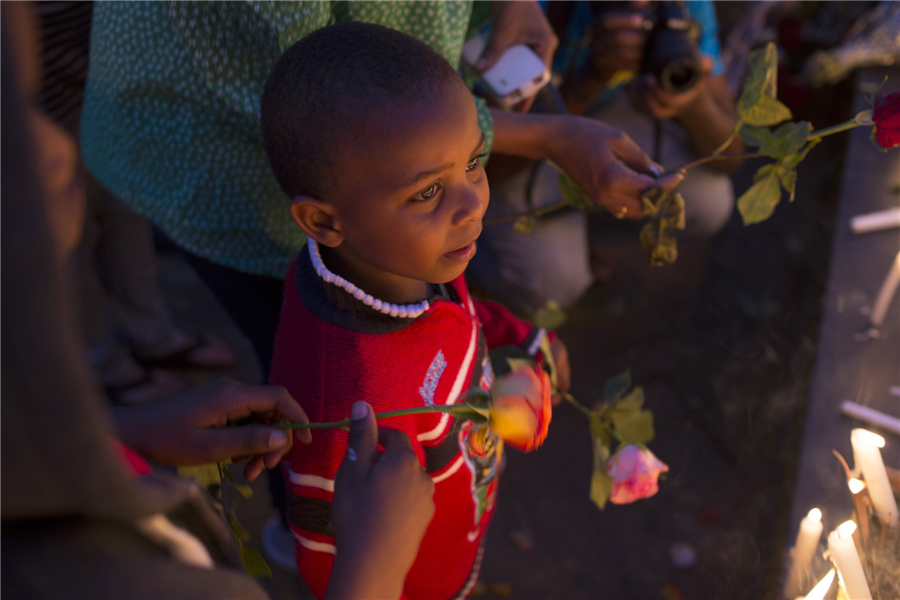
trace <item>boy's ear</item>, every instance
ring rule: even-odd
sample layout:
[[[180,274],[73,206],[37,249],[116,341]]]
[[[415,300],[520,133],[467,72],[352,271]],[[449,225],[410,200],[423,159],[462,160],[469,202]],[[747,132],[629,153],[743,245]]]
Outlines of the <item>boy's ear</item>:
[[[342,243],[343,235],[336,220],[334,206],[328,203],[309,196],[300,195],[291,200],[290,209],[291,216],[298,225],[307,235],[318,243],[331,247],[336,247]]]

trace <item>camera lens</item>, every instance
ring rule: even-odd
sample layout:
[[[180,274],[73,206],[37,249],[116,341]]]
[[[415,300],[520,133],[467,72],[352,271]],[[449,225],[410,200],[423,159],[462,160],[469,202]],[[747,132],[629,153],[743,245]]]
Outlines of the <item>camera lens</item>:
[[[671,62],[664,67],[660,76],[660,83],[663,88],[672,93],[682,93],[692,88],[696,83],[699,78],[699,71],[695,61],[682,59]]]

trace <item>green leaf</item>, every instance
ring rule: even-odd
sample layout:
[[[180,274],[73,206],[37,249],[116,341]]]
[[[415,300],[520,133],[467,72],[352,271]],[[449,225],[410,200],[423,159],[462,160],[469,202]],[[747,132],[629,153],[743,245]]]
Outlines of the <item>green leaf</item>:
[[[640,234],[640,240],[651,266],[663,266],[674,263],[677,259],[678,253],[676,240],[664,219],[659,219],[645,224],[642,228]]]
[[[614,403],[613,412],[638,412],[642,407],[645,399],[643,389],[641,386],[637,386],[632,389],[632,391]]]
[[[757,127],[745,125],[740,129],[740,136],[748,146],[755,147],[759,147],[771,139],[772,133],[767,127]]]
[[[616,410],[611,412],[611,418],[615,429],[621,438],[622,444],[645,444],[652,440],[655,434],[654,429],[652,412],[647,410],[636,411],[620,411]]]
[[[563,200],[569,205],[582,210],[589,210],[594,204],[580,186],[566,173],[561,173],[559,179],[558,186],[562,195]]]
[[[221,480],[218,467],[216,463],[210,463],[201,465],[184,467],[178,467],[178,474],[183,477],[190,478],[196,481],[199,485],[205,489],[215,485],[221,485]]]
[[[597,505],[599,509],[603,510],[611,495],[613,484],[613,478],[608,474],[606,464],[610,453],[608,444],[604,444],[601,440],[595,437],[593,441],[594,443],[594,460],[593,473],[591,481],[590,496],[591,500]]]
[[[535,217],[531,215],[522,215],[513,222],[513,231],[524,234],[531,234],[536,223]]]
[[[745,111],[748,111],[757,105],[763,97],[775,98],[777,94],[777,51],[774,43],[770,42],[765,47],[755,50],[749,54],[749,73],[744,85],[738,104],[739,116],[743,117]]]
[[[543,369],[547,372],[551,385],[552,393],[556,394],[559,393],[558,384],[558,375],[549,336],[543,335],[539,345],[539,348],[543,358]]]
[[[795,169],[805,158],[812,149],[822,141],[821,137],[810,141],[802,151],[797,154],[785,157],[781,162],[784,167],[788,169]]]
[[[795,198],[795,192],[797,177],[796,171],[792,169],[782,168],[778,169],[778,177],[781,184],[784,189],[789,195],[789,202],[793,202]]]
[[[632,384],[630,369],[626,369],[607,380],[604,386],[603,399],[605,403],[611,403],[623,397]]]
[[[562,310],[559,304],[554,300],[548,300],[546,304],[535,311],[532,317],[532,322],[539,327],[542,327],[549,330],[556,330],[564,323],[567,317],[566,313]]]
[[[589,419],[589,427],[592,438],[597,439],[607,447],[609,447],[611,443],[611,436],[600,414],[593,411]]]
[[[240,552],[241,560],[248,575],[256,578],[265,576],[272,579],[273,575],[269,566],[263,558],[261,554],[249,546],[242,544],[240,547]]]
[[[506,361],[509,366],[510,371],[514,371],[519,368],[524,367],[534,367],[535,362],[533,357],[529,356],[528,358],[507,358]]]
[[[773,165],[766,165],[759,170],[766,169],[766,174],[757,181],[743,194],[738,199],[737,204],[745,226],[764,221],[770,217],[781,198],[781,191],[777,175],[777,167],[772,169]]]
[[[229,523],[232,534],[236,541],[241,542],[246,542],[250,540],[250,535],[241,525],[238,520],[234,509],[231,509],[228,518]]]
[[[771,138],[760,146],[760,151],[774,158],[781,159],[794,154],[801,150],[806,143],[807,138],[812,130],[811,124],[805,120],[797,123],[790,122],[782,124],[772,133]]]
[[[761,126],[772,126],[792,118],[792,114],[789,108],[775,98],[766,96],[762,96],[756,104],[750,108],[740,113],[740,118],[750,125]]]

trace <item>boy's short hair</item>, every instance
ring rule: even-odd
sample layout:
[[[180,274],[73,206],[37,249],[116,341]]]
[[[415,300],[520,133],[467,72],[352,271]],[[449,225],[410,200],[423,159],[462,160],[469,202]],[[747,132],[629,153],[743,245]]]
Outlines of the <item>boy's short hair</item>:
[[[343,22],[316,30],[293,45],[280,58],[267,79],[261,99],[261,122],[264,144],[277,180],[288,196],[309,195],[321,199],[333,190],[341,178],[336,171],[336,145],[354,140],[354,134],[367,119],[378,111],[422,99],[451,78],[462,79],[446,59],[426,44],[405,33],[377,25],[359,22]]]

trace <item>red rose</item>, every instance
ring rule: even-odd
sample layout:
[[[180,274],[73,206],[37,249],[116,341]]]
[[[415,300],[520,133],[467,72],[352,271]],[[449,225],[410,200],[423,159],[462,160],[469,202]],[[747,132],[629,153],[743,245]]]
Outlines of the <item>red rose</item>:
[[[551,385],[548,375],[539,368],[523,366],[497,379],[492,388],[493,403],[490,410],[489,428],[509,445],[524,452],[528,452],[540,446],[546,438],[552,414],[551,399]],[[476,436],[473,449],[477,451],[479,441]]]
[[[878,94],[874,100],[874,110],[872,119],[876,127],[876,140],[882,148],[889,149],[900,146],[900,90]]]
[[[613,488],[611,493],[610,502],[617,504],[625,504],[655,495],[658,490],[658,478],[661,472],[668,472],[668,466],[660,461],[649,449],[642,450],[633,445],[626,445],[612,456],[608,461],[607,466],[608,473],[613,479]]]

